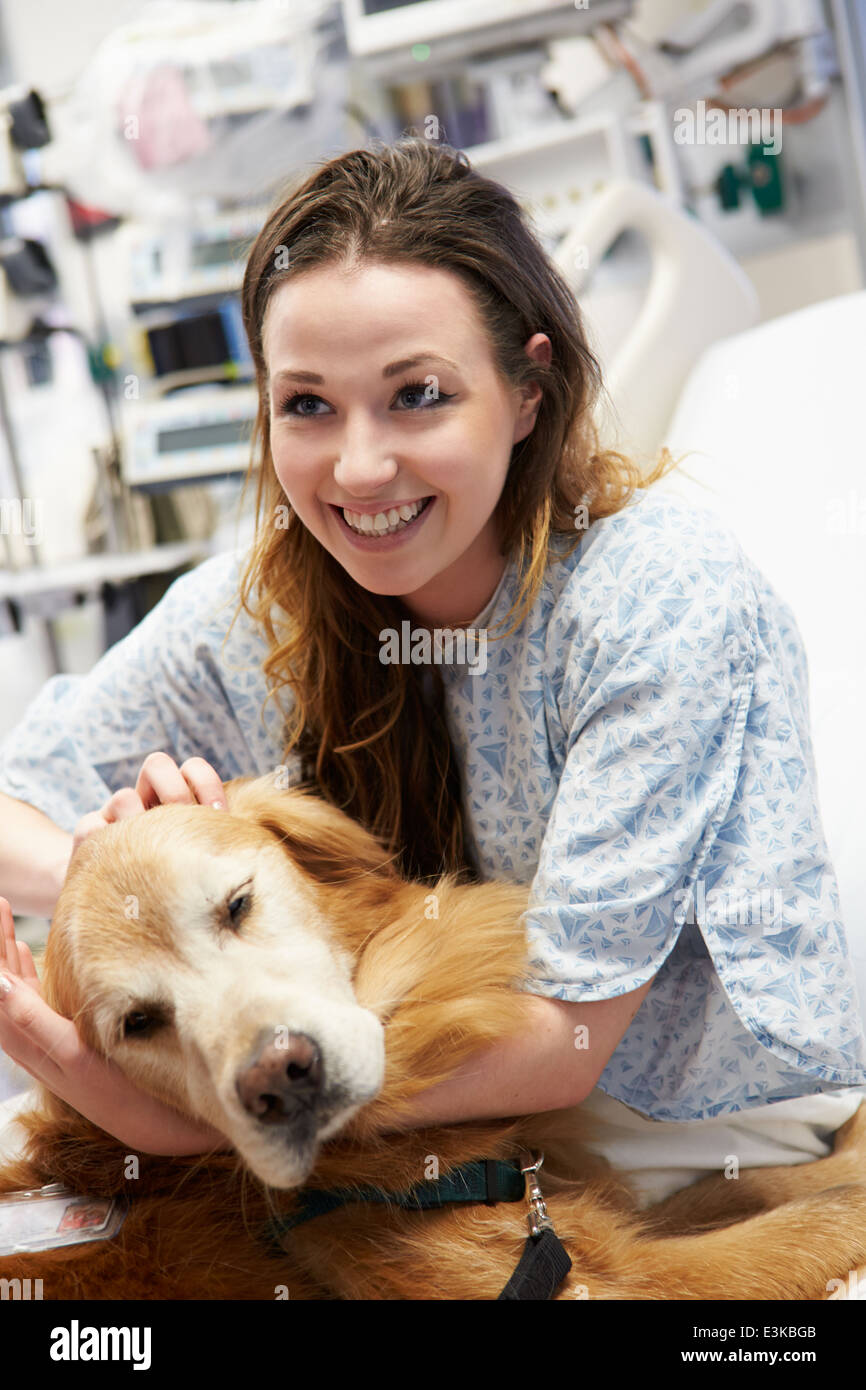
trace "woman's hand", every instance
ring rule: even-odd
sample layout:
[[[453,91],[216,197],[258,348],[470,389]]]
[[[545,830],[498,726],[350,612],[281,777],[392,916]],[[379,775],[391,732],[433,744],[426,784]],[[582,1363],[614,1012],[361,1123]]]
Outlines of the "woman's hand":
[[[116,1066],[85,1046],[73,1022],[54,1012],[44,1000],[30,949],[15,939],[13,915],[8,901],[0,896],[0,1047],[23,1069],[99,1127],[136,1151],[180,1156],[229,1146],[225,1136],[209,1126],[195,1122],[135,1087]],[[167,753],[151,753],[143,764],[134,790],[126,787],[113,795],[101,810],[83,817],[75,827],[73,852],[88,835],[112,823],[166,802],[215,804],[228,808],[220,777],[204,759],[191,758],[179,769]]]
[[[107,825],[140,813],[161,804],[205,804],[227,809],[227,803],[221,778],[214,768],[202,758],[194,757],[187,760],[179,768],[171,757],[163,752],[155,752],[148,755],[141,767],[135,788],[126,787],[116,791],[99,811],[89,813],[79,820],[73,832],[73,855],[80,844],[91,834]]]
[[[23,1069],[103,1129],[137,1151],[174,1155],[198,1153],[226,1145],[225,1136],[207,1126],[198,1124],[135,1088],[117,1067],[84,1045],[73,1023],[53,1011],[44,1000],[30,949],[15,939],[12,910],[6,898],[0,897],[0,1046]]]

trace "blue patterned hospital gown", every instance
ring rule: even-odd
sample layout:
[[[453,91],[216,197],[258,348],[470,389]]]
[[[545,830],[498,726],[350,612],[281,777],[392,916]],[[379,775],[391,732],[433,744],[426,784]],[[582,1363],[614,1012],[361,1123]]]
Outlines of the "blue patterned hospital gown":
[[[597,1083],[607,1094],[658,1120],[694,1120],[820,1091],[866,1085],[866,1047],[833,873],[820,820],[808,716],[806,658],[793,616],[721,521],[669,494],[650,489],[623,511],[590,526],[573,555],[550,566],[529,618],[503,642],[491,631],[516,596],[516,567],[509,561],[496,592],[473,626],[487,633],[486,663],[442,664],[450,729],[464,771],[469,825],[483,876],[530,884],[531,992],[571,1001],[611,999],[657,978]],[[222,646],[234,609],[240,556],[227,551],[179,578],[136,629],[107,652],[88,675],[52,677],[0,746],[0,790],[36,806],[67,830],[121,786],[133,784],[149,751],[207,758],[224,779],[265,773],[284,761],[274,700],[262,720],[264,640],[242,612]]]

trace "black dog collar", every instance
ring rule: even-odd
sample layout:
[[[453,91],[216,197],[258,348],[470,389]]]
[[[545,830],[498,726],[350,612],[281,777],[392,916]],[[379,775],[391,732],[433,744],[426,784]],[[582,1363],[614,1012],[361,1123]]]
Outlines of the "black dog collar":
[[[497,1300],[549,1300],[571,1269],[571,1260],[555,1233],[544,1204],[536,1176],[543,1160],[541,1156],[524,1167],[519,1160],[475,1160],[456,1168],[444,1177],[415,1184],[403,1193],[388,1192],[372,1186],[326,1190],[306,1189],[299,1194],[297,1211],[272,1219],[267,1229],[267,1239],[282,1248],[282,1237],[292,1229],[350,1202],[370,1202],[408,1210],[435,1209],[454,1202],[492,1204],[522,1200],[525,1195],[525,1175],[530,1174],[529,1236],[517,1267]]]

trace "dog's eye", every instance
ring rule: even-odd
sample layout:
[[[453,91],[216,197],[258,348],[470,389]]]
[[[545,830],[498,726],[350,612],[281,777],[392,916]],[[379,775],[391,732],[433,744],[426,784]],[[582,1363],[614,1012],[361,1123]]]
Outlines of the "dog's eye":
[[[237,925],[241,919],[245,916],[248,911],[252,901],[252,895],[248,893],[236,895],[229,903],[228,909],[233,925]]]
[[[122,1034],[124,1038],[131,1037],[139,1038],[152,1036],[158,1029],[165,1026],[167,1019],[164,1013],[157,1011],[133,1010],[125,1016],[122,1022]]]

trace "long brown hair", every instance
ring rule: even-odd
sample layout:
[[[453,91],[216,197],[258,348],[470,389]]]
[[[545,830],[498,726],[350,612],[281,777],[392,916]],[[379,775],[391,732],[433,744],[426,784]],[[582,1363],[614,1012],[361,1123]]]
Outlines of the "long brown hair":
[[[303,781],[381,838],[404,873],[423,879],[451,869],[467,879],[479,877],[465,833],[462,778],[445,719],[444,688],[438,665],[382,664],[379,634],[410,616],[399,597],[375,595],[359,586],[290,510],[274,469],[270,446],[269,381],[262,345],[262,327],[269,299],[279,284],[313,267],[369,262],[432,265],[457,275],[481,311],[498,373],[511,388],[539,382],[543,394],[533,430],[512,449],[509,471],[495,511],[503,555],[517,560],[518,587],[506,636],[524,620],[535,601],[547,564],[572,551],[582,538],[576,509],[586,526],[627,506],[636,488],[653,484],[676,464],[666,449],[646,477],[633,459],[599,446],[591,411],[602,386],[599,363],[588,347],[576,299],[536,238],[516,198],[505,187],[473,170],[464,152],[411,135],[390,144],[377,141],[324,162],[295,185],[271,211],[249,254],[242,289],[242,311],[260,395],[252,442],[258,471],[255,538],[241,576],[240,604],[266,634],[269,649],[263,668],[271,700],[286,689],[284,757],[300,756]],[[530,360],[523,346],[536,331],[548,334],[553,349],[549,366]],[[421,678],[432,671],[432,706]]]

